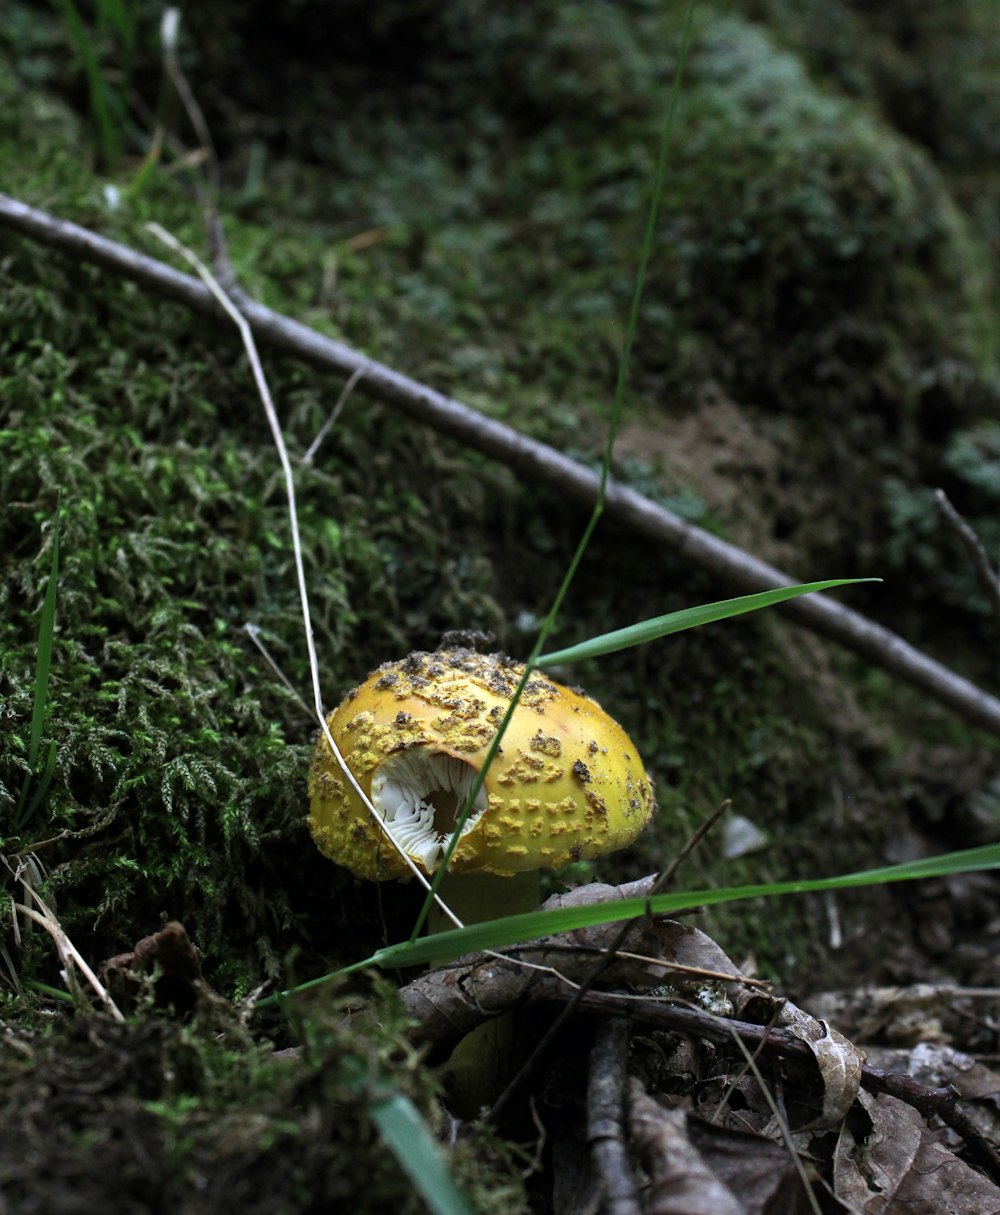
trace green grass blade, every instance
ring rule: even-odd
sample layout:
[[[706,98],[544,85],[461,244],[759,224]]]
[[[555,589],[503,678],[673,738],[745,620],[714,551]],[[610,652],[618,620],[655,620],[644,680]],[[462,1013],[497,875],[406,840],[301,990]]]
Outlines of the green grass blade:
[[[37,760],[45,714],[54,638],[57,586],[59,560],[60,520],[57,506],[49,576],[40,618],[36,670],[35,697],[31,725],[29,748],[29,764],[34,766]]]
[[[110,28],[118,35],[126,52],[134,51],[136,39],[136,19],[129,5],[122,0],[98,0],[98,28]]]
[[[589,926],[626,920],[648,913],[668,914],[684,908],[725,903],[751,898],[847,889],[914,879],[1000,868],[1000,845],[995,844],[897,865],[832,877],[716,889],[674,892],[657,896],[523,914],[437,934],[412,942],[386,947],[376,952],[367,962],[383,967],[413,966],[487,949],[500,949],[549,935]]]
[[[79,9],[73,0],[53,0],[54,5],[60,13],[67,26],[71,39],[81,59],[87,80],[91,107],[98,130],[100,151],[107,167],[114,167],[120,158],[122,147],[122,134],[115,115],[116,99],[103,76],[93,40],[85,25]]]
[[[318,977],[289,990],[259,1000],[257,1007],[263,1007],[324,984],[335,978],[376,966],[391,968],[421,965],[487,949],[502,949],[559,932],[565,932],[599,924],[617,922],[651,913],[668,914],[685,908],[738,901],[743,899],[846,889],[976,871],[1000,869],[1000,843],[835,877],[706,890],[675,892],[658,896],[529,913],[479,924],[388,947],[337,972]]]
[[[457,1187],[424,1120],[410,1099],[399,1093],[373,1103],[369,1109],[370,1115],[387,1147],[423,1197],[429,1209],[437,1215],[473,1215],[472,1209]]]
[[[603,510],[615,443],[622,413],[631,360],[631,354],[638,328],[641,302],[663,195],[674,124],[693,26],[694,0],[688,0],[682,28],[679,54],[661,135],[642,245],[640,250],[624,344],[620,355],[606,444],[602,459],[597,501],[544,620],[526,664],[525,675],[519,683],[455,825],[450,842],[433,877],[431,885],[411,932],[411,941],[417,940],[461,836],[461,827],[469,815],[531,672],[556,620]]]
[[[765,608],[802,595],[860,582],[882,581],[877,578],[851,578],[827,580],[779,588],[681,610],[634,624],[599,636],[573,646],[541,655],[535,661],[538,666],[570,662],[601,656],[645,643],[680,631]]]
[[[50,998],[73,1004],[75,1002],[71,993],[62,989],[55,988],[39,981],[28,979],[25,985],[30,989],[36,991]]]

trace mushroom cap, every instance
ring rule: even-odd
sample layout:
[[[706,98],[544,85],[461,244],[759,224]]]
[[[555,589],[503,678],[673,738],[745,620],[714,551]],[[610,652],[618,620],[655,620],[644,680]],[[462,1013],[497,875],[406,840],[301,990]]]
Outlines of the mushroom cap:
[[[382,817],[381,827],[345,779],[323,734],[318,740],[309,774],[310,829],[319,850],[360,877],[377,881],[411,875],[385,834],[390,831],[423,873],[432,873],[446,848],[455,823],[525,668],[501,654],[484,655],[464,648],[411,653],[406,659],[381,666],[327,717],[328,727],[349,768]],[[590,698],[535,673],[527,683],[450,862],[449,871],[509,874],[591,858],[630,844],[650,818],[655,807],[652,784],[627,733]]]

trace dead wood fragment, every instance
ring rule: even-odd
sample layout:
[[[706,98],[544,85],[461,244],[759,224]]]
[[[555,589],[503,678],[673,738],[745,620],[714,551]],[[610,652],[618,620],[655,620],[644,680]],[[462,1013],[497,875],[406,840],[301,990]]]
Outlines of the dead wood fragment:
[[[198,993],[203,981],[198,955],[183,925],[177,922],[168,922],[161,930],[139,940],[131,951],[113,957],[101,964],[100,975],[125,1010],[134,1008],[143,991],[146,982],[151,982],[155,1006],[172,1008],[179,1015],[190,1013],[198,1004]]]
[[[630,1116],[629,1123],[632,1139],[640,1154],[649,1177],[646,1210],[648,1215],[703,1215],[707,1212],[717,1215],[746,1215],[745,1208],[728,1187],[712,1172],[688,1137],[686,1111],[679,1109],[665,1109],[650,1097],[639,1080],[632,1078],[629,1087]]]
[[[641,1207],[625,1140],[625,1096],[630,1028],[626,1018],[613,1017],[599,1025],[591,1052],[587,1096],[587,1137],[594,1169],[603,1192],[603,1215],[641,1215]]]
[[[252,300],[239,296],[240,307],[260,340],[322,368],[347,375],[364,370],[364,391],[409,417],[512,467],[522,477],[549,485],[588,508],[597,502],[600,476],[560,452],[466,406]],[[914,685],[976,725],[1000,735],[1000,701],[921,652],[890,631],[823,595],[816,594],[789,601],[778,609],[797,622],[829,638]],[[219,306],[203,283],[155,259],[0,193],[0,223],[44,244],[101,267],[201,313],[219,316]],[[610,480],[605,501],[605,515],[709,571],[737,591],[754,592],[795,582],[791,576],[683,519],[630,488]]]

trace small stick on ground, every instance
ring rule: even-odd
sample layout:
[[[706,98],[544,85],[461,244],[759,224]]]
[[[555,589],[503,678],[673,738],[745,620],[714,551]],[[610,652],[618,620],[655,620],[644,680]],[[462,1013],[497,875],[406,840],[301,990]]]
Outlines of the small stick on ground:
[[[957,537],[969,555],[979,582],[991,603],[996,618],[1000,622],[1000,577],[992,565],[984,546],[975,532],[950,501],[944,490],[938,489],[935,494],[937,504],[940,514]]]
[[[606,1020],[598,1027],[591,1053],[587,1095],[587,1138],[594,1169],[604,1193],[604,1215],[641,1215],[642,1210],[625,1141],[625,1096],[630,1029],[627,1018],[616,1016]]]

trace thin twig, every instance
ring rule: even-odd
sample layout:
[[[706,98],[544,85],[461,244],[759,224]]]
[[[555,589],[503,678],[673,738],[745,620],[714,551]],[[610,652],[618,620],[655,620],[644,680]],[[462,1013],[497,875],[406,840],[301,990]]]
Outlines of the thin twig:
[[[730,983],[734,981],[734,974],[702,967],[682,964],[649,955],[645,955],[620,948],[594,946],[581,943],[559,944],[546,941],[544,947],[545,956],[569,955],[575,957],[588,954],[611,961],[634,961],[649,967],[661,969],[671,977],[690,979],[695,978],[720,983]],[[494,956],[510,960],[514,958],[523,963],[525,959],[516,957],[526,947],[522,945],[489,952]],[[743,986],[766,990],[772,985],[769,980],[741,977],[739,981]],[[636,921],[627,921],[631,927]],[[549,966],[543,969],[550,970],[554,969]]]
[[[353,372],[342,390],[332,411],[302,458],[303,464],[311,464],[316,453],[329,432],[337,421],[352,391],[365,372],[365,368],[361,365]]]
[[[600,489],[600,475],[551,447],[523,435],[512,428],[250,299],[243,310],[258,339],[316,366],[344,375],[365,368],[364,391],[401,413],[511,467],[527,481],[555,487],[564,497],[592,508]],[[810,594],[777,607],[788,618],[830,639],[915,686],[972,723],[1000,736],[1000,701],[915,648],[894,633],[824,595]],[[153,258],[0,193],[0,224],[81,260],[93,263],[203,314],[219,315],[222,309],[205,285]],[[748,593],[790,584],[795,578],[683,519],[634,490],[610,480],[605,501],[605,516],[711,573],[736,591]]]
[[[682,865],[733,804],[731,799],[726,798],[703,821],[694,831],[670,864],[660,875],[650,890],[648,897],[663,893],[673,880]]]
[[[634,1177],[625,1142],[625,1096],[630,1029],[628,1019],[616,1015],[599,1024],[591,1051],[587,1093],[587,1138],[595,1173],[602,1187],[604,1215],[642,1215]]]
[[[51,936],[63,965],[67,984],[71,984],[74,966],[81,972],[111,1016],[120,1023],[124,1023],[125,1018],[106,989],[67,935],[54,914],[35,889],[26,885],[25,891],[37,905],[38,909],[17,903],[17,910],[43,927]]]
[[[260,627],[248,621],[244,623],[244,630],[250,638],[272,670],[276,677],[297,702],[311,721],[313,717],[313,711],[294,687],[272,655],[260,636]]]
[[[991,562],[984,546],[975,532],[950,501],[944,490],[938,488],[935,495],[938,508],[942,516],[968,553],[981,586],[991,603],[995,615],[1000,621],[1000,577]]]
[[[165,9],[161,21],[161,40],[164,67],[172,82],[205,155],[204,161],[208,175],[212,206],[218,197],[220,182],[219,162],[211,132],[202,111],[181,67],[176,52],[181,15],[178,7],[172,6]]]

